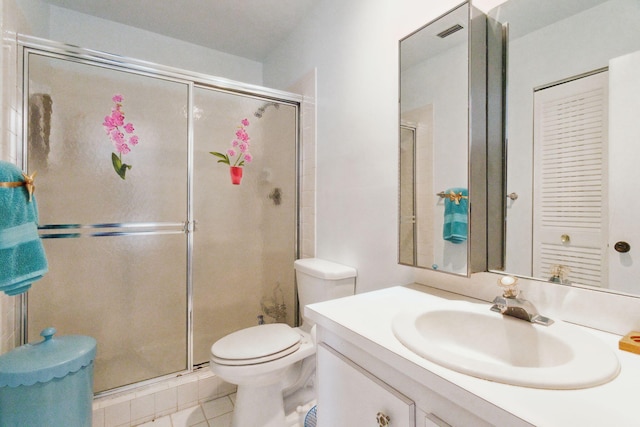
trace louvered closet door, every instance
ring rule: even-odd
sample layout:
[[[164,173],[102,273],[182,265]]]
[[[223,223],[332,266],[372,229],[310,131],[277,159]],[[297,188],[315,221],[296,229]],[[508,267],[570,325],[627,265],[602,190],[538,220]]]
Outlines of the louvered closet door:
[[[534,94],[534,184],[533,241],[533,272],[535,277],[550,277],[553,265],[569,266],[570,272],[568,278],[571,282],[594,286],[602,286],[607,276],[606,246],[607,210],[607,146],[608,124],[608,72],[602,72],[538,91]]]

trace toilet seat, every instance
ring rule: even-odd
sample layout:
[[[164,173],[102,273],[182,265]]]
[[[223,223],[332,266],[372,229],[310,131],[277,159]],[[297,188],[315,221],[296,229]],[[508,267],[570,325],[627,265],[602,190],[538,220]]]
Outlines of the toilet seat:
[[[278,323],[251,327],[230,334],[215,342],[211,348],[211,360],[221,365],[234,366],[241,366],[265,363],[284,357],[298,350],[302,343],[302,338],[299,332],[285,324]]]

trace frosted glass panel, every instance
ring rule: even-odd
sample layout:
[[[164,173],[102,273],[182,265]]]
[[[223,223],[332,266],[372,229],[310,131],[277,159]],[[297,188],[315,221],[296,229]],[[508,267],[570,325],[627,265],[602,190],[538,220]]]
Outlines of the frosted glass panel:
[[[38,341],[40,330],[50,326],[56,327],[59,335],[74,334],[89,335],[97,339],[97,355],[95,363],[94,390],[101,391],[187,369],[186,308],[185,272],[186,268],[186,239],[184,235],[130,236],[68,239],[43,239],[51,271],[29,291],[29,341]]]
[[[85,224],[117,222],[186,221],[187,173],[187,117],[186,112],[188,85],[146,76],[55,58],[31,54],[29,58],[29,172],[38,171],[37,188],[40,204],[40,223],[78,223]],[[117,151],[103,124],[116,104],[112,99],[117,94],[122,96],[121,110],[125,117],[124,124],[118,127],[128,143],[132,135],[138,137],[138,145],[129,144],[130,153],[122,155],[122,161],[131,166],[123,179],[115,172],[111,157]],[[133,124],[133,132],[129,134],[125,128],[127,123]]]
[[[195,115],[194,130],[194,218],[196,222],[196,231],[194,235],[193,282],[194,316],[194,364],[208,362],[211,345],[222,336],[239,329],[257,324],[257,315],[263,315],[266,323],[280,321],[294,325],[296,314],[293,262],[296,256],[296,127],[297,109],[291,105],[267,103],[263,100],[197,87],[194,94]],[[244,128],[250,137],[251,162],[244,165],[241,185],[231,185],[229,166],[217,162],[218,158],[211,155],[209,151],[224,152],[231,147],[237,130],[245,117],[250,124]],[[273,312],[274,303],[286,309],[280,313]]]
[[[98,344],[95,372],[95,388],[98,392],[188,369],[187,306],[187,238],[183,224],[187,222],[188,138],[187,104],[188,84],[52,57],[30,54],[28,66],[28,171],[38,173],[36,183],[42,235],[59,237],[62,232],[82,236],[111,234],[110,237],[44,238],[50,271],[29,294],[28,327],[29,341],[37,340],[41,328],[55,326],[61,334],[82,334],[94,337]]]

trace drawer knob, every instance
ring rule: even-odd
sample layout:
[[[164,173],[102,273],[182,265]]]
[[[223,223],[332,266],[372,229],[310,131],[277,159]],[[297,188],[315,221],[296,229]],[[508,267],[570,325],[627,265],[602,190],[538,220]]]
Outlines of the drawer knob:
[[[390,417],[385,414],[382,412],[378,412],[376,416],[376,419],[378,423],[379,427],[386,427],[390,425]]]

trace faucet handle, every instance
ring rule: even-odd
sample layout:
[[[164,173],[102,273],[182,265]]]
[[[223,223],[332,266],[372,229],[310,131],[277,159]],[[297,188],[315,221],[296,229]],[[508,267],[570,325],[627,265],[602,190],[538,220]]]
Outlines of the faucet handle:
[[[517,298],[519,291],[517,287],[517,278],[512,276],[504,276],[498,280],[498,285],[503,288],[503,298]]]

